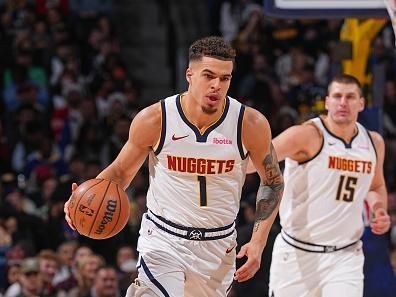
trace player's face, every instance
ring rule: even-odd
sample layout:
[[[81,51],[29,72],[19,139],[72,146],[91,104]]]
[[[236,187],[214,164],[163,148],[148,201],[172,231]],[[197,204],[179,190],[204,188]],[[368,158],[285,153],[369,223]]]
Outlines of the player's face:
[[[225,61],[209,57],[204,57],[199,61],[195,61],[191,62],[187,71],[186,76],[189,83],[189,93],[200,107],[205,114],[212,114],[222,107],[225,98],[230,85],[232,69],[233,69],[233,61]]]
[[[350,124],[356,122],[358,115],[358,113],[364,109],[364,98],[360,94],[358,86],[354,84],[347,84],[343,83],[333,82],[329,88],[329,94],[326,98],[325,106],[328,111],[328,115],[332,121],[336,123],[341,125]]]

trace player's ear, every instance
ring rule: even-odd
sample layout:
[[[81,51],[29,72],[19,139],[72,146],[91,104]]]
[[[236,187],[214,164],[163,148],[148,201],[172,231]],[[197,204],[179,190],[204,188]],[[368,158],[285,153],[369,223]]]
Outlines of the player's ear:
[[[326,96],[325,99],[325,109],[328,110],[328,98],[330,97]]]
[[[190,67],[188,67],[186,71],[186,79],[190,85],[191,82],[192,72],[192,71]]]
[[[360,102],[361,106],[359,110],[359,112],[363,111],[365,107],[365,99],[362,95],[360,98]]]

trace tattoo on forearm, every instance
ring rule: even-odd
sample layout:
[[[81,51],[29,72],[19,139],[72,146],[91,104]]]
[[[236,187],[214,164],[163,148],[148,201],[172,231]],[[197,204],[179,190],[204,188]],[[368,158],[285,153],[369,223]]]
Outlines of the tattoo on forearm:
[[[260,223],[271,215],[277,206],[282,196],[284,183],[281,171],[278,162],[277,158],[276,153],[272,144],[271,143],[270,152],[264,159],[263,164],[265,168],[265,181],[260,186],[257,193],[256,204],[256,216],[254,228],[254,233],[258,230]]]

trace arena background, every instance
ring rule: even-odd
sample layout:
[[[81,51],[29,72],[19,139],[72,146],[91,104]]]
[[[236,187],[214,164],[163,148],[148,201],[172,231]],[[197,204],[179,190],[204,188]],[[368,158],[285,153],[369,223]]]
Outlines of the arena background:
[[[125,229],[115,237],[102,241],[95,241],[78,235],[69,228],[64,220],[63,205],[70,195],[71,182],[79,183],[95,176],[115,157],[128,137],[129,125],[135,114],[145,106],[186,88],[185,74],[188,46],[195,39],[209,35],[221,35],[233,44],[238,54],[229,95],[259,110],[269,119],[274,137],[292,124],[300,123],[324,111],[324,99],[327,84],[334,75],[343,71],[357,76],[364,85],[367,107],[360,120],[369,128],[379,131],[384,136],[386,144],[385,174],[389,195],[389,210],[393,220],[393,230],[382,238],[389,243],[390,256],[396,271],[396,85],[396,62],[394,33],[384,8],[361,7],[366,1],[340,1],[354,6],[337,11],[340,0],[330,8],[317,7],[312,11],[298,7],[298,0],[266,1],[240,0],[0,0],[0,67],[1,71],[0,124],[0,296],[15,296],[21,273],[28,272],[41,273],[45,286],[39,296],[84,296],[95,283],[97,267],[105,263],[116,268],[114,296],[124,291],[136,274],[136,248],[140,219],[145,210],[145,194],[148,186],[147,165],[141,169],[128,190],[131,206],[131,218]],[[262,268],[250,282],[234,285],[232,296],[246,297],[267,296],[268,277],[273,239],[280,230],[279,223],[274,223],[263,257]],[[250,175],[246,179],[238,222],[238,241],[241,245],[249,240],[254,219],[255,193],[259,183],[257,175]],[[40,272],[35,261],[25,261],[29,256],[51,268]],[[297,5],[297,7],[278,9],[276,3]]]

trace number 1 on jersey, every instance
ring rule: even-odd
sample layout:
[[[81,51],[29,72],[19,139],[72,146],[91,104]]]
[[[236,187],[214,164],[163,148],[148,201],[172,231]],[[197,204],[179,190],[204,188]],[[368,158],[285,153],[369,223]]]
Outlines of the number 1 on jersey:
[[[207,199],[206,182],[206,177],[204,176],[198,176],[197,178],[199,182],[199,186],[200,200],[200,207],[207,206]]]

